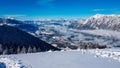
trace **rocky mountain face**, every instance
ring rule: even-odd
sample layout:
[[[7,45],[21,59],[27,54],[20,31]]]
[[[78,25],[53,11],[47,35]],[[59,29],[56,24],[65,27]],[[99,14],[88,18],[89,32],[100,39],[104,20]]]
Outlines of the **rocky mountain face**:
[[[74,23],[74,27],[72,28],[83,29],[88,29],[86,30],[95,29],[105,29],[109,30],[120,31],[120,16],[118,15],[109,15],[95,14],[97,15],[92,16],[89,18],[85,20],[81,19],[75,24]]]
[[[52,46],[52,45],[49,44],[39,39],[38,38],[31,35],[26,32],[19,29],[15,27],[6,25],[1,25],[0,28],[0,47],[1,53],[5,51],[4,50],[8,51],[5,53],[10,54],[16,54],[19,49],[20,52],[24,50],[24,53],[29,52],[27,51],[31,49],[32,52],[33,50],[37,52],[44,51],[53,50],[53,51],[57,50],[61,50],[57,48]]]

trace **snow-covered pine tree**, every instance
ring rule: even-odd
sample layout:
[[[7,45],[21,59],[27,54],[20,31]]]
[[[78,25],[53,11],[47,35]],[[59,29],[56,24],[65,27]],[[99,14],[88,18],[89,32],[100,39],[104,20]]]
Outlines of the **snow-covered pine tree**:
[[[29,46],[27,53],[32,53],[32,48],[33,47]]]
[[[33,53],[37,52],[37,50],[35,46],[33,48]]]
[[[21,53],[26,53],[26,48],[23,46],[21,50]]]
[[[1,43],[0,45],[0,54],[4,53],[3,52],[3,48]]]
[[[18,46],[17,50],[17,54],[21,53],[20,52],[20,47]]]
[[[5,47],[4,52],[3,50],[3,55],[9,54],[8,53],[8,47]]]

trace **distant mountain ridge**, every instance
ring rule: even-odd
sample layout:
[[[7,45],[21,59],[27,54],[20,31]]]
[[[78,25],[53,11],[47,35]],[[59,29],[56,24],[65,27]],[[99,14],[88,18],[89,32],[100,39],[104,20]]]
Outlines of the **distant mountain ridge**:
[[[109,30],[120,31],[120,15],[113,15],[115,14],[111,15],[105,15],[101,14],[97,14],[93,16],[92,16],[85,20],[81,19],[76,23],[74,24],[73,28],[82,29],[88,29],[86,30],[93,29],[105,29]]]

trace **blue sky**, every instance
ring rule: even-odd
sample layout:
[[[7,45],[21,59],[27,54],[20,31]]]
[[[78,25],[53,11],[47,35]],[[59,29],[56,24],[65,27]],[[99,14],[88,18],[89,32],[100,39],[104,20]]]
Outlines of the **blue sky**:
[[[96,14],[120,14],[120,0],[0,0],[0,16],[8,16],[25,17],[34,18],[38,17],[43,18],[41,17],[46,18],[57,18],[61,17],[66,18],[75,18],[86,17]]]

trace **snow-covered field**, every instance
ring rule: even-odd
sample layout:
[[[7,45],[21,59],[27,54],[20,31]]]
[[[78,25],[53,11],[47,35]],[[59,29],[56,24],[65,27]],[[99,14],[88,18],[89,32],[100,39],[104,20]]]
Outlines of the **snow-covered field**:
[[[81,50],[69,51],[53,52],[47,52],[35,53],[27,54],[11,55],[3,55],[5,56],[1,55],[0,58],[0,68],[119,68],[120,66],[120,49],[113,48],[115,49],[107,49],[101,50],[97,49],[93,50]]]

